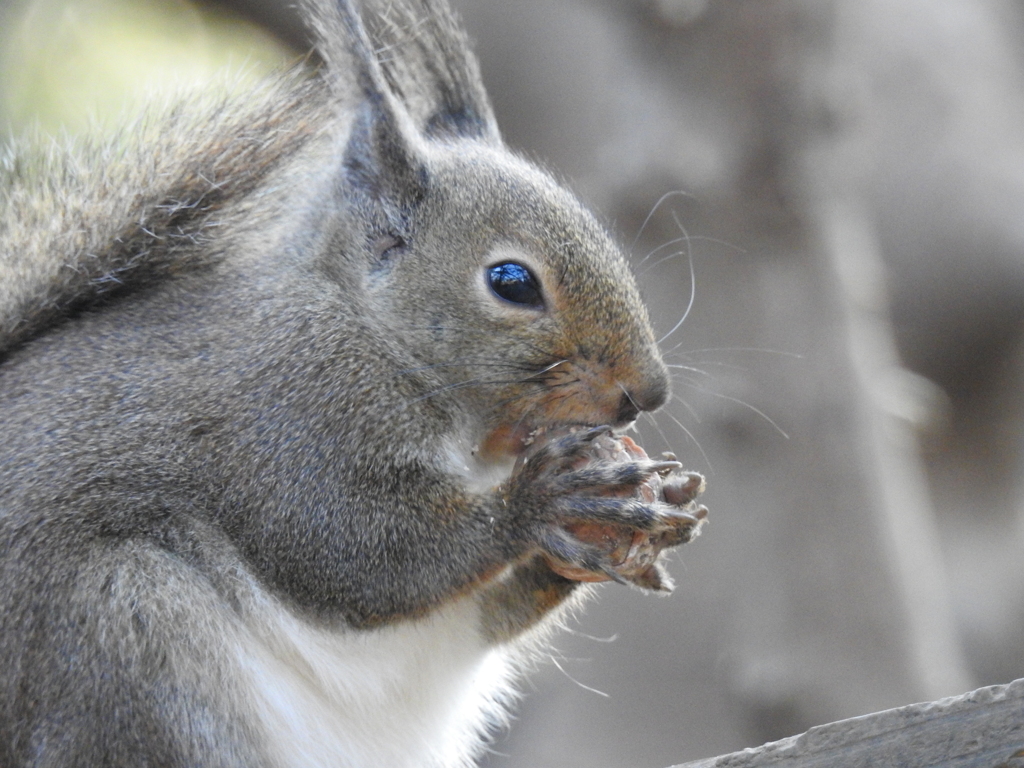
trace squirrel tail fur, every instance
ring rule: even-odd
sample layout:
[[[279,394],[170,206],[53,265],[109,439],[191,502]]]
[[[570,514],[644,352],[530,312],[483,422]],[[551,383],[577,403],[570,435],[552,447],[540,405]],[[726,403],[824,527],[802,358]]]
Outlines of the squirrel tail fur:
[[[212,265],[221,255],[208,247],[214,232],[232,225],[224,220],[226,204],[243,198],[312,139],[323,132],[347,129],[351,111],[367,97],[371,103],[385,102],[425,136],[466,137],[499,144],[498,128],[465,34],[447,3],[437,0],[406,0],[383,3],[367,26],[352,0],[308,0],[305,14],[317,34],[316,52],[326,64],[313,74],[296,70],[264,84],[243,99],[232,95],[196,94],[163,110],[154,109],[107,139],[24,137],[0,153],[0,262],[5,276],[0,285],[0,358],[70,316],[172,276]]]

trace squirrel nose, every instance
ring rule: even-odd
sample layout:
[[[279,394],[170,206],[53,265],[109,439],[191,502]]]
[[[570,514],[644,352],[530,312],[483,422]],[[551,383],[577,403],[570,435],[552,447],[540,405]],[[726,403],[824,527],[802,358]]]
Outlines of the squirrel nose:
[[[636,419],[642,411],[652,411],[662,406],[667,400],[668,395],[666,384],[659,382],[644,388],[631,391],[623,390],[615,420],[616,425],[628,424]]]
[[[619,407],[615,419],[615,425],[622,425],[630,423],[638,417],[640,410],[628,394],[624,392],[620,400]]]

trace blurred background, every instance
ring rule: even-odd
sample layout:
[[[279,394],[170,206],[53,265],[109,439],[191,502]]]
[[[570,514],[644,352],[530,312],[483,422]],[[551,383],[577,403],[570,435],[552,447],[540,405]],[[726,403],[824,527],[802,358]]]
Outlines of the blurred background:
[[[749,747],[825,722],[1024,677],[1024,3],[1008,0],[457,0],[482,62],[483,72],[509,145],[553,169],[593,207],[630,252],[676,378],[674,400],[662,413],[640,422],[641,441],[651,454],[670,448],[708,478],[709,523],[702,538],[672,555],[676,593],[659,598],[607,584],[537,663],[511,730],[496,740],[488,768],[659,767]],[[227,66],[238,84],[304,60],[310,44],[289,3],[254,0],[199,5],[177,0],[0,0],[0,124],[14,133],[34,124],[56,133],[116,123],[167,82],[200,84]]]

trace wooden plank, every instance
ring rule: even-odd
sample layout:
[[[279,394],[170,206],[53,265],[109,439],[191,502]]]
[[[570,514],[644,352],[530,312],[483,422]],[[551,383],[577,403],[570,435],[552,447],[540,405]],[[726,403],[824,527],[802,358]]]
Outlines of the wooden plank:
[[[732,754],[691,762],[675,768],[898,768],[1024,768],[1024,678],[1009,684],[979,689],[963,695],[884,711],[815,727],[803,734]]]

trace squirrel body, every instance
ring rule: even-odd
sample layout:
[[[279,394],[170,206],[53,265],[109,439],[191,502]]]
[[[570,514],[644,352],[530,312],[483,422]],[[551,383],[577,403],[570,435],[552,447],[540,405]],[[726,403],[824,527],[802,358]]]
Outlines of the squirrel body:
[[[503,146],[462,32],[441,0],[396,0],[364,25],[350,1],[308,7],[326,66],[313,77],[290,75],[243,97],[186,101],[110,143],[41,150],[29,141],[6,154],[0,167],[0,658],[0,765],[453,766],[469,765],[486,733],[501,722],[518,662],[580,588],[549,566],[558,561],[605,579],[617,577],[604,551],[567,533],[566,523],[586,519],[651,531],[668,519],[666,507],[624,496],[663,465],[646,461],[578,468],[588,441],[664,403],[669,379],[624,257],[598,223],[568,191]],[[530,434],[567,425],[578,430],[524,459]]]

